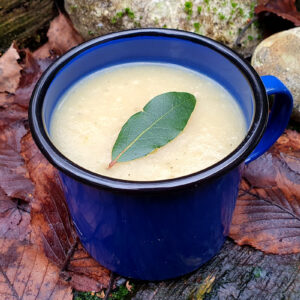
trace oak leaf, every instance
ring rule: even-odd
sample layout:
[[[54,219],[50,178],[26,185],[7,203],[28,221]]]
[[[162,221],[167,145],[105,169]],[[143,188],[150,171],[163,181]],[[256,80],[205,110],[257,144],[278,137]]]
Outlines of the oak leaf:
[[[20,75],[21,68],[17,61],[20,57],[18,52],[14,44],[14,42],[7,51],[0,58],[0,92],[5,92],[14,93],[16,90],[18,86],[21,74]]]
[[[230,230],[230,236],[240,245],[248,244],[267,253],[281,254],[300,253],[300,134],[294,131],[288,130],[268,152],[250,164],[245,168],[237,202]]]
[[[255,14],[259,14],[263,12],[268,12],[273,13],[287,20],[292,22],[296,26],[300,26],[300,13],[297,9],[295,4],[295,0],[258,0],[258,4],[255,8]]]

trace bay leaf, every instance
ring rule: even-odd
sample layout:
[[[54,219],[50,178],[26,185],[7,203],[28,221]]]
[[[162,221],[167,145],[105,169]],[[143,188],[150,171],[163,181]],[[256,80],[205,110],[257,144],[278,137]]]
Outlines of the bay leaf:
[[[108,167],[112,167],[117,162],[124,162],[136,159],[142,157],[163,146],[175,138],[185,127],[196,104],[196,99],[192,94],[184,92],[169,92],[157,96],[148,102],[141,112],[139,112],[130,117],[129,119],[122,128],[112,150],[112,160]]]

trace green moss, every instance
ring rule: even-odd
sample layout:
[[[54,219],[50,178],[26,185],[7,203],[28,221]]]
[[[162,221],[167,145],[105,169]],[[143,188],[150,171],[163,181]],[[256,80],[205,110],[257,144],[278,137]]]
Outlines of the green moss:
[[[131,285],[130,291],[123,285],[114,290],[109,296],[108,300],[129,300],[134,292],[135,286],[134,288],[134,284],[130,284],[130,287]],[[84,292],[74,291],[74,295],[73,300],[98,300],[103,299],[99,296],[101,296],[103,292],[93,293],[95,292]]]
[[[204,0],[204,2],[208,5],[209,4],[209,0]]]
[[[192,9],[193,7],[193,3],[190,1],[186,1],[188,2],[185,2],[184,10],[187,15],[191,16],[193,11]]]
[[[114,24],[118,22],[118,20],[121,20],[124,16],[128,16],[131,20],[134,20],[135,16],[135,15],[131,9],[129,8],[125,8],[125,10],[117,12],[113,18],[111,19],[111,23]]]
[[[198,14],[201,14],[202,8],[201,6],[198,6],[197,9]]]
[[[125,13],[129,18],[133,20],[135,18],[135,14],[133,12],[130,8],[125,8]]]
[[[200,27],[200,23],[198,22],[197,22],[193,24],[195,31],[195,32],[199,32]]]
[[[122,18],[124,16],[124,12],[122,11],[120,11],[116,13],[116,17],[118,18]]]
[[[100,298],[98,296],[94,295],[93,296],[91,292],[81,292],[75,291],[74,294],[73,300],[100,300]]]
[[[114,291],[109,298],[111,300],[125,300],[129,299],[130,294],[132,294],[134,289],[134,287],[132,283],[131,285],[132,287],[130,292],[125,286],[121,286],[117,289],[119,290]]]
[[[255,13],[254,11],[256,3],[254,2],[253,1],[250,5],[250,7],[249,18],[253,18]]]
[[[221,13],[218,14],[220,20],[225,20],[225,15]]]
[[[249,35],[248,34],[248,39],[249,41],[253,41],[253,36]]]
[[[244,17],[244,10],[240,7],[239,6],[238,11],[241,17]]]
[[[236,8],[237,7],[237,3],[235,2],[231,2],[231,4],[232,8]]]
[[[116,19],[118,18],[114,16],[111,20],[111,23],[114,24],[116,23],[118,19]]]

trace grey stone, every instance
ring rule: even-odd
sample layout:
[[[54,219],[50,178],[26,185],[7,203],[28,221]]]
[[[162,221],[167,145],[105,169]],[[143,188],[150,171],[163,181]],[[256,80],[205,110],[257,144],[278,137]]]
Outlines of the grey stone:
[[[294,100],[294,106],[292,118],[298,122],[300,122],[300,27],[295,28],[277,33],[269,37],[260,43],[254,51],[251,63],[256,70],[261,75],[273,75],[279,78],[287,87],[292,93]]]
[[[242,29],[245,28],[254,14],[254,7],[256,4],[256,0],[195,0],[191,1],[177,0],[71,0],[65,0],[65,7],[75,27],[85,39],[88,39],[111,32],[127,29],[143,27],[163,27],[179,29],[198,33],[210,37],[227,45],[233,47]],[[238,52],[245,56],[250,56],[258,43],[261,39],[261,34],[255,21],[246,31],[240,42],[240,46],[235,47]]]

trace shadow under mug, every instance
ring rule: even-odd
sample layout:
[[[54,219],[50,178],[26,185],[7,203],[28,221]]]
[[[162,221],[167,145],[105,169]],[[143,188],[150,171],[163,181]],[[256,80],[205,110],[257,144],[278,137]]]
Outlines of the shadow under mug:
[[[29,112],[30,128],[36,143],[47,159],[59,170],[66,199],[72,219],[82,243],[87,250],[100,264],[121,275],[144,280],[159,280],[176,277],[193,271],[214,256],[222,247],[229,229],[239,187],[241,166],[253,160],[266,151],[279,137],[288,123],[292,108],[292,96],[285,86],[276,78],[272,76],[259,77],[250,65],[230,49],[212,40],[199,35],[176,30],[160,29],[139,29],[110,34],[91,40],[72,49],[50,66],[38,82],[32,95]],[[233,95],[242,110],[248,129],[246,137],[236,149],[221,161],[202,171],[182,177],[169,180],[146,182],[127,181],[110,178],[93,173],[75,164],[58,151],[51,142],[49,131],[52,113],[60,98],[67,89],[84,76],[100,69],[129,62],[156,62],[177,64],[205,74],[219,83]],[[275,99],[270,115],[267,95],[274,94]]]

